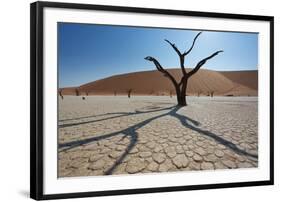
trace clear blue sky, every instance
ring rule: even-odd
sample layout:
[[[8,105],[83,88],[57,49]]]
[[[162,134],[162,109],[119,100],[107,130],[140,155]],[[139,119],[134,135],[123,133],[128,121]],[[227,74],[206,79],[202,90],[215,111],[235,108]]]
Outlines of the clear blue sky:
[[[164,39],[167,39],[176,44],[181,51],[187,50],[191,46],[193,39],[199,31],[173,29],[133,27],[102,25],[74,24],[69,23],[59,23],[58,28],[58,38],[59,36],[58,49],[59,87],[76,86],[89,82],[117,74],[140,71],[151,70],[155,70],[155,66],[150,62],[143,59],[147,56],[156,57],[163,67],[170,68],[179,68],[179,59],[176,53]],[[197,62],[218,50],[224,50],[224,52],[208,61],[202,68],[227,71],[234,70],[256,70],[258,67],[258,33],[252,33],[216,32],[204,31],[199,37],[192,51],[186,58],[186,67],[194,67]]]

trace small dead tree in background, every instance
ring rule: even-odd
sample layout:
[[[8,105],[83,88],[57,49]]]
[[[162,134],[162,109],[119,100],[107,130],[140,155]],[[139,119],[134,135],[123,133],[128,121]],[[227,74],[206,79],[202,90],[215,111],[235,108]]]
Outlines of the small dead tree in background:
[[[170,98],[172,98],[173,92],[174,91],[170,90]]]
[[[63,101],[64,98],[62,94],[62,89],[59,90],[59,95]]]
[[[76,96],[79,96],[80,94],[78,87],[77,89],[76,87],[75,92]]]
[[[82,96],[82,100],[86,100],[86,96],[88,96],[88,91],[85,91],[85,96]]]
[[[214,95],[214,91],[210,91],[212,92],[210,94],[212,98]]]
[[[203,91],[198,91],[197,96],[200,97],[200,96],[202,92]]]
[[[114,90],[114,96],[118,95],[117,94],[116,90],[115,92]]]
[[[129,98],[131,97],[132,89],[131,89],[127,90],[128,99]]]
[[[145,61],[146,60],[153,62],[157,70],[161,72],[166,77],[170,79],[170,80],[173,84],[174,85],[177,96],[177,101],[179,106],[186,106],[186,91],[187,87],[188,79],[196,73],[197,73],[200,68],[210,59],[217,55],[221,52],[224,52],[221,50],[217,51],[205,58],[198,62],[194,68],[191,71],[187,72],[186,71],[184,63],[185,62],[185,58],[191,51],[192,50],[197,39],[202,32],[199,32],[195,37],[191,46],[187,51],[181,53],[174,43],[173,45],[169,40],[165,39],[166,42],[171,45],[171,46],[179,56],[181,71],[182,69],[182,77],[180,81],[181,82],[177,82],[175,78],[165,69],[164,69],[158,61],[153,57],[149,56],[145,57]]]

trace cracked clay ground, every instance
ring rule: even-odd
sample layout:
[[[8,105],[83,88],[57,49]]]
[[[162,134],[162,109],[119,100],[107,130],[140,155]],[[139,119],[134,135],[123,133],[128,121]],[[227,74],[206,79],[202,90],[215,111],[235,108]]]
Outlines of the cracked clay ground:
[[[258,166],[258,106],[257,97],[187,97],[188,106],[180,108],[176,107],[176,101],[174,97],[157,96],[153,97],[137,96],[130,99],[124,96],[91,96],[82,101],[82,97],[65,96],[63,100],[59,99],[58,170],[58,177],[107,175],[112,174],[126,174],[156,172],[221,169],[249,168]]]

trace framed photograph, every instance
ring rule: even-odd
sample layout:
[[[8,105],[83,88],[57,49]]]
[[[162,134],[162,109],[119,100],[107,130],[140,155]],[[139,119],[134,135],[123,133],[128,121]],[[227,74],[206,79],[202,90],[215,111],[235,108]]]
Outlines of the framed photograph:
[[[36,2],[31,4],[31,152],[30,188],[31,198],[39,200],[110,195],[146,193],[266,185],[273,185],[273,109],[274,17],[264,16],[142,8],[47,2]]]

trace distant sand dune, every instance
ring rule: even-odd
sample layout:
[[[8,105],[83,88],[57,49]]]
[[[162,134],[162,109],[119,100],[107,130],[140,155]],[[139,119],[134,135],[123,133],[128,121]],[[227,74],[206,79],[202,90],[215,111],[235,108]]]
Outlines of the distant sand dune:
[[[118,75],[91,82],[77,87],[62,88],[62,95],[75,95],[75,88],[79,88],[79,91],[83,96],[87,91],[89,95],[114,95],[115,92],[118,95],[125,95],[129,89],[132,89],[132,95],[169,95],[171,90],[175,95],[175,90],[169,79],[163,76],[164,75],[156,70],[151,71],[138,72]],[[189,95],[197,95],[200,91],[200,94],[207,95],[212,91],[214,91],[214,95],[243,96],[257,96],[258,92],[258,70],[250,71],[240,71],[222,72],[203,69],[198,71],[188,82],[187,93]],[[168,71],[179,81],[181,77],[182,73],[180,69],[169,69]]]

